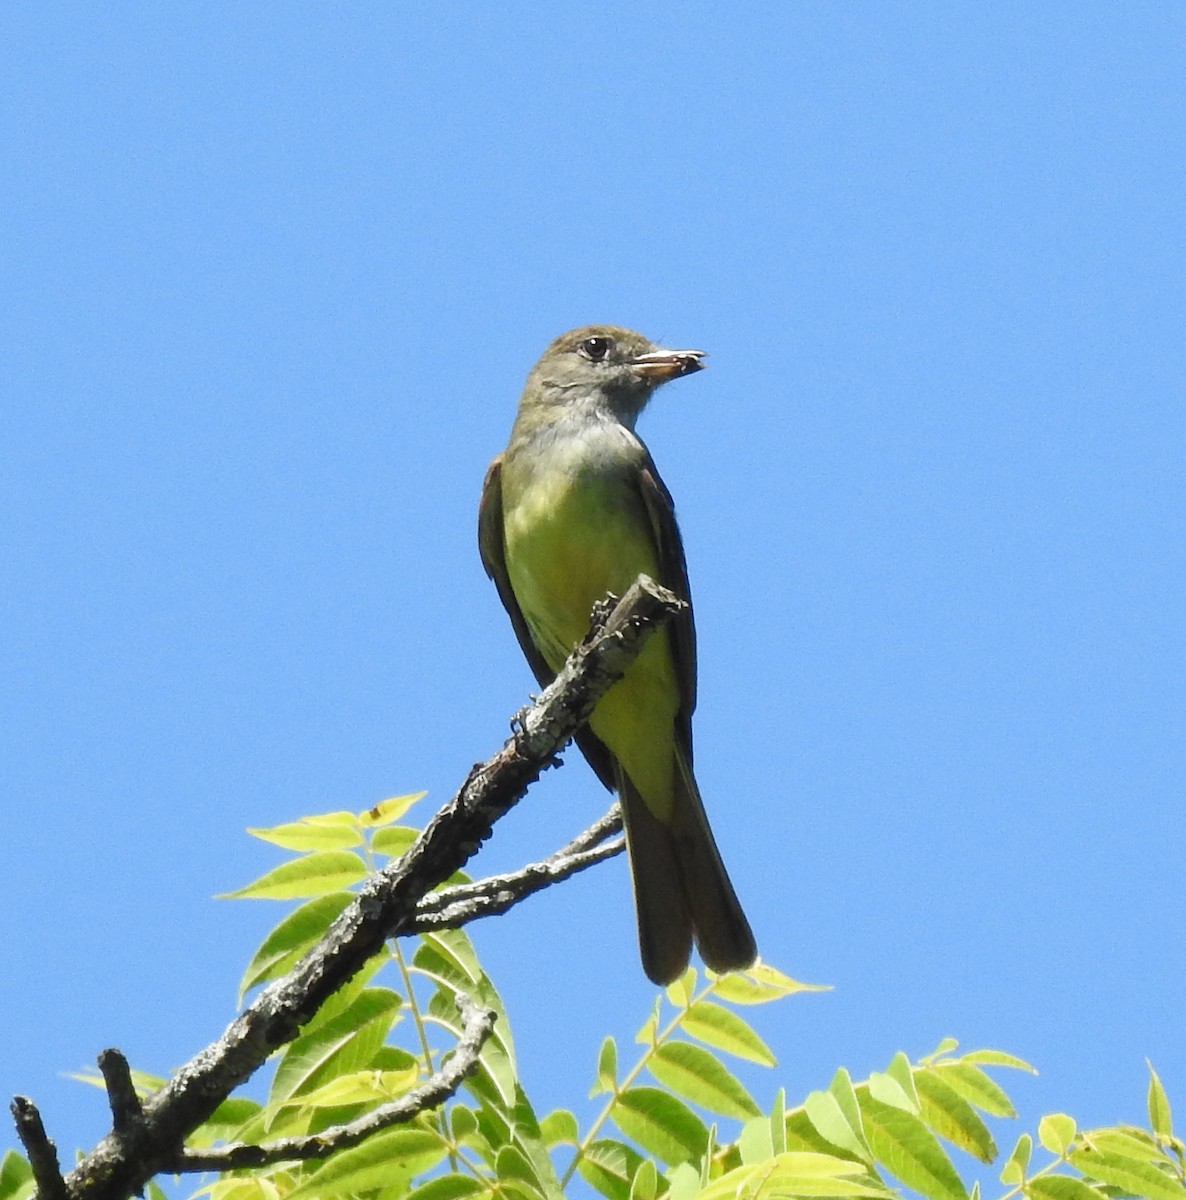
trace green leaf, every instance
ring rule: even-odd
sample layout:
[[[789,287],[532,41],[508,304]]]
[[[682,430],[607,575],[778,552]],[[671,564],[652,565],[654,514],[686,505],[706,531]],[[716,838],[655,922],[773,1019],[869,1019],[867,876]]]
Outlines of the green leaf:
[[[630,1190],[630,1200],[655,1200],[658,1188],[658,1181],[656,1169],[652,1160],[646,1159],[640,1165],[634,1176]]]
[[[915,1073],[915,1083],[920,1103],[920,1115],[933,1131],[986,1164],[991,1163],[997,1156],[997,1147],[988,1128],[969,1103],[944,1081],[934,1069],[924,1068]]]
[[[737,1141],[737,1146],[742,1164],[750,1164],[766,1161],[774,1155],[775,1151],[773,1140],[773,1120],[763,1116],[749,1121],[743,1125]]]
[[[1038,1136],[1043,1147],[1052,1154],[1062,1156],[1074,1140],[1076,1132],[1076,1124],[1073,1118],[1066,1114],[1056,1113],[1043,1116],[1039,1121]]]
[[[1154,1136],[1142,1129],[1130,1126],[1124,1126],[1094,1130],[1083,1136],[1088,1148],[1142,1161],[1152,1161],[1160,1157],[1160,1150]]]
[[[772,1150],[776,1154],[781,1154],[787,1150],[785,1101],[785,1089],[779,1087],[776,1091],[769,1116]]]
[[[490,1193],[490,1186],[470,1176],[455,1174],[448,1174],[433,1179],[408,1193],[406,1200],[464,1200],[482,1193]]]
[[[498,1150],[496,1161],[496,1176],[500,1190],[506,1189],[507,1185],[513,1182],[520,1183],[529,1195],[542,1198],[545,1194],[544,1188],[531,1161],[518,1146],[509,1143]]]
[[[824,1154],[809,1152],[788,1152],[776,1157],[779,1165],[805,1179],[820,1178],[842,1178],[855,1179],[867,1177],[868,1172],[864,1164],[847,1159]]]
[[[539,1200],[539,1193],[535,1191],[525,1182],[511,1178],[501,1181],[498,1186],[498,1193],[502,1200]],[[396,1196],[389,1200],[399,1200]]]
[[[922,1061],[930,1064],[946,1055],[953,1053],[958,1047],[959,1043],[957,1039],[949,1036],[942,1039],[933,1052],[925,1057]]]
[[[648,1087],[635,1087],[620,1094],[612,1110],[612,1118],[621,1130],[646,1150],[670,1165],[699,1158],[703,1154],[708,1138],[708,1128],[682,1101],[664,1091]]]
[[[730,1200],[741,1195],[756,1200],[768,1197],[891,1197],[890,1191],[867,1175],[863,1166],[850,1161],[808,1152],[787,1152],[760,1164],[742,1166],[726,1173],[698,1193],[697,1200]]]
[[[1033,1200],[1104,1200],[1103,1194],[1077,1177],[1049,1175],[1051,1176],[1038,1176],[1027,1182],[1024,1189],[1025,1195]]]
[[[838,1148],[831,1142],[821,1136],[808,1117],[804,1108],[802,1106],[790,1110],[786,1113],[784,1134],[786,1150],[838,1154]]]
[[[500,1108],[509,1109],[516,1104],[518,1086],[510,1027],[501,998],[482,969],[467,935],[462,930],[444,930],[424,935],[413,959],[415,970],[435,982],[438,989],[430,1001],[429,1010],[433,1018],[459,1038],[462,1032],[462,1023],[456,1009],[456,994],[464,992],[493,1010],[497,1016],[492,1034],[483,1045],[479,1055],[480,1073],[469,1081],[471,1090],[480,1089],[482,1075],[486,1076],[496,1091]],[[483,1098],[492,1103],[496,1100],[492,1093]]]
[[[475,1154],[489,1171],[493,1172],[496,1159],[496,1150],[487,1140],[479,1118],[474,1111],[464,1104],[455,1102],[450,1104],[444,1115],[444,1125],[452,1145],[463,1148]]]
[[[320,896],[340,890],[360,881],[367,875],[367,868],[361,857],[354,853],[343,851],[323,851],[305,855],[298,859],[283,864],[242,888],[232,892],[221,894],[217,898],[290,899]]]
[[[938,1064],[933,1070],[938,1077],[971,1104],[982,1111],[998,1117],[1015,1118],[1017,1114],[1006,1093],[984,1071],[962,1059],[960,1062]]]
[[[501,1083],[495,1081],[490,1071],[480,1066],[479,1070],[467,1080],[465,1087],[478,1104],[475,1114],[478,1123],[480,1135],[495,1154],[501,1146],[514,1140],[514,1126],[512,1114],[514,1107],[513,1091],[509,1099],[503,1092]]]
[[[523,1088],[515,1081],[513,1103],[506,1105],[488,1075],[480,1072],[466,1084],[472,1094],[480,1099],[482,1106],[478,1116],[480,1129],[495,1152],[500,1172],[510,1170],[500,1157],[503,1147],[510,1146],[529,1164],[532,1185],[536,1191],[552,1200],[560,1200],[560,1186],[538,1121]]]
[[[241,1130],[250,1122],[257,1119],[263,1108],[259,1103],[244,1097],[231,1097],[221,1103],[210,1117],[199,1126],[187,1139],[187,1145],[196,1148],[209,1146],[217,1141],[238,1140]]]
[[[315,850],[341,850],[364,844],[357,817],[345,811],[325,814],[305,817],[295,822],[264,829],[248,827],[247,832],[253,836],[286,849],[304,852]]]
[[[1144,1197],[1148,1200],[1184,1200],[1186,1190],[1181,1183],[1167,1175],[1152,1164],[1114,1154],[1080,1150],[1068,1154],[1068,1161],[1086,1176],[1112,1186],[1132,1196]]]
[[[745,1060],[771,1067],[777,1065],[774,1055],[748,1023],[734,1012],[714,1002],[702,999],[693,1003],[680,1020],[680,1027],[686,1035]]]
[[[842,1150],[848,1151],[862,1161],[872,1162],[872,1154],[866,1142],[858,1111],[855,1128],[840,1100],[832,1091],[813,1091],[807,1096],[803,1108],[812,1125],[827,1142]]]
[[[932,1200],[967,1200],[967,1192],[955,1168],[936,1139],[917,1117],[901,1108],[883,1103],[870,1094],[861,1098],[861,1111],[866,1137],[877,1161],[882,1164],[904,1184]]]
[[[910,1110],[916,1113],[920,1110],[920,1104],[914,1081],[913,1069],[909,1060],[903,1052],[899,1051],[893,1058],[887,1069],[886,1074],[896,1082],[910,1102]]]
[[[453,1140],[459,1144],[467,1143],[470,1138],[477,1132],[477,1121],[472,1109],[461,1103],[452,1103],[446,1111],[448,1130]]]
[[[635,1036],[635,1043],[647,1046],[653,1046],[656,1042],[658,1035],[659,1020],[661,1008],[661,1000],[656,998],[650,1014]]]
[[[1018,1139],[1007,1160],[1003,1165],[999,1178],[1005,1184],[1014,1186],[1022,1182],[1029,1164],[1032,1151],[1032,1139],[1029,1134],[1023,1133]]]
[[[692,967],[688,967],[680,976],[665,988],[665,993],[669,1002],[676,1008],[686,1008],[690,1003],[697,984],[697,971]]]
[[[708,1135],[704,1150],[700,1157],[700,1165],[703,1183],[708,1183],[708,1169],[718,1150],[717,1135],[717,1126],[715,1122],[708,1126]]]
[[[382,1044],[400,1004],[400,997],[386,989],[370,988],[358,995],[350,1006],[330,1020],[297,1038],[288,1048],[276,1069],[271,1088],[270,1105],[282,1104],[318,1086],[330,1076],[359,1069],[368,1065],[371,1058]]]
[[[424,934],[414,959],[417,968],[431,973],[433,977],[448,984],[452,989],[466,991],[472,995],[475,987],[489,981],[481,966],[468,935],[461,929],[446,929]]]
[[[197,1191],[194,1196],[206,1195],[211,1200],[279,1200],[280,1194],[274,1176],[258,1175],[252,1178],[225,1177]]]
[[[793,979],[765,963],[760,962],[743,972],[733,972],[717,977],[712,984],[712,992],[717,996],[731,1003],[743,1005],[753,1005],[767,1003],[798,992],[831,990],[826,986],[806,984]]]
[[[542,1137],[549,1150],[561,1145],[577,1145],[579,1141],[579,1128],[575,1115],[569,1110],[555,1109],[540,1121],[540,1131]]]
[[[31,1167],[27,1160],[9,1148],[0,1161],[0,1199],[5,1200],[22,1200],[33,1195],[35,1188]]]
[[[742,1084],[716,1057],[703,1047],[683,1042],[669,1042],[659,1046],[647,1061],[648,1068],[658,1081],[671,1091],[713,1112],[743,1120],[760,1114],[761,1110]]]
[[[837,1069],[829,1085],[829,1093],[835,1100],[839,1107],[844,1120],[856,1136],[859,1144],[858,1157],[868,1162],[871,1158],[872,1153],[864,1133],[859,1101],[849,1073],[844,1067]]]
[[[331,1079],[322,1086],[300,1094],[301,1104],[312,1107],[337,1107],[356,1104],[378,1105],[399,1098],[416,1084],[422,1072],[418,1063],[413,1060],[401,1070],[368,1070],[346,1073]]]
[[[372,828],[388,825],[404,816],[414,804],[427,795],[427,791],[419,791],[403,795],[389,797],[361,814],[358,819],[363,826]]]
[[[691,1163],[686,1162],[669,1169],[664,1175],[669,1186],[665,1200],[694,1200],[699,1195],[704,1183],[701,1170]]]
[[[1146,1059],[1150,1077],[1147,1098],[1147,1104],[1150,1127],[1156,1134],[1164,1138],[1173,1137],[1171,1105],[1158,1075],[1150,1061]]]
[[[402,857],[418,838],[420,831],[406,826],[393,826],[378,830],[371,838],[371,848],[374,853],[396,859]]]
[[[609,1200],[629,1200],[631,1181],[644,1160],[634,1149],[616,1140],[600,1139],[589,1144],[577,1161],[577,1169],[583,1179]]]
[[[439,1164],[445,1156],[448,1149],[436,1133],[420,1128],[406,1127],[375,1135],[357,1146],[337,1153],[306,1178],[288,1195],[287,1200],[330,1200],[389,1185],[399,1181],[407,1181]]]
[[[603,1092],[613,1093],[616,1089],[617,1083],[617,1057],[616,1044],[612,1036],[607,1036],[602,1042],[598,1056],[596,1071],[596,1080],[594,1086],[590,1092],[590,1097],[595,1096]]]
[[[369,988],[374,977],[390,959],[388,953],[384,951],[372,956],[357,973],[328,998],[305,1025],[299,1036],[306,1037],[350,1008],[360,995]]]
[[[988,1049],[982,1049],[964,1054],[961,1058],[964,1063],[1004,1067],[1022,1070],[1033,1075],[1038,1075],[1037,1071],[1031,1064],[1016,1056],[1000,1051]]]
[[[331,923],[354,898],[350,892],[338,891],[305,902],[274,927],[256,952],[243,975],[239,991],[240,999],[253,987],[280,977],[313,945],[323,936]]]
[[[888,1074],[880,1072],[873,1072],[867,1081],[868,1093],[881,1103],[914,1114],[918,1113],[919,1107],[913,1095],[913,1087],[908,1094],[897,1080]]]

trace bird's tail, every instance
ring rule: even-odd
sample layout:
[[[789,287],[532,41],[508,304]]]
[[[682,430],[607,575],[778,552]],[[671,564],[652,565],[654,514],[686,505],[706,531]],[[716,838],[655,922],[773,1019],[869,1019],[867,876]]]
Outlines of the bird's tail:
[[[681,750],[676,749],[675,795],[669,820],[661,820],[651,810],[620,766],[616,766],[617,782],[627,836],[636,907],[642,963],[648,978],[664,986],[680,975],[688,964],[694,939],[704,963],[716,972],[743,969],[755,962],[756,942],[716,846],[692,771]]]

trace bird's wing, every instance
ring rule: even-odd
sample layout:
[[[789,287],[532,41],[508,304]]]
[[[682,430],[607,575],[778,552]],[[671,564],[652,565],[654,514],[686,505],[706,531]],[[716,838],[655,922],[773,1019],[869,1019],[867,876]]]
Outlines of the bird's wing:
[[[555,675],[534,642],[510,582],[505,559],[504,523],[501,482],[502,454],[491,463],[485,478],[479,507],[478,536],[480,557],[487,574],[494,582],[500,598],[511,620],[513,628],[525,657],[541,687],[545,687],[554,680]],[[586,726],[576,733],[575,741],[601,781],[610,790],[615,789],[613,759],[607,748]]]
[[[690,589],[682,541],[675,515],[674,503],[648,452],[639,472],[639,487],[652,527],[658,552],[661,576],[659,582],[688,603],[688,607],[668,625],[680,689],[681,703],[677,719],[679,731],[689,766],[692,761],[691,717],[696,703],[696,641]]]
[[[500,599],[509,615],[518,640],[532,670],[541,686],[547,686],[555,676],[535,645],[512,588],[506,566],[501,480],[502,455],[499,455],[491,464],[485,477],[479,509],[478,535],[480,556],[487,574],[495,583]]]

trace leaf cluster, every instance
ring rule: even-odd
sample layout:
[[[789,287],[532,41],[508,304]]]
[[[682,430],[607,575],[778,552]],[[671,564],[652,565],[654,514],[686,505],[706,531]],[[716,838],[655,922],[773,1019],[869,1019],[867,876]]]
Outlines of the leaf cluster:
[[[999,1159],[991,1124],[1017,1116],[1010,1099],[991,1071],[1033,1069],[1013,1056],[992,1049],[960,1053],[953,1039],[917,1061],[896,1053],[883,1071],[857,1082],[841,1067],[828,1084],[792,1106],[781,1089],[765,1110],[740,1081],[734,1061],[775,1068],[775,1056],[742,1012],[814,989],[760,963],[744,974],[702,977],[692,969],[658,996],[627,1055],[607,1036],[595,1058],[591,1096],[605,1099],[590,1121],[565,1108],[539,1116],[520,1082],[507,1012],[463,929],[439,929],[389,943],[272,1058],[265,1098],[230,1097],[186,1145],[189,1153],[301,1145],[301,1156],[217,1171],[194,1194],[216,1200],[557,1200],[580,1180],[607,1200],[852,1197],[890,1200],[906,1190],[929,1200],[980,1200],[981,1182],[967,1182],[960,1155],[986,1165]],[[247,966],[240,986],[244,994],[282,977],[318,940],[353,897],[352,889],[387,858],[402,855],[418,831],[400,822],[420,795],[393,798],[363,813],[331,813],[252,833],[295,856],[231,897],[300,901],[270,932]],[[1043,1117],[1034,1136],[1019,1136],[999,1171],[1000,1199],[1053,1200],[1186,1200],[1186,1149],[1173,1132],[1169,1098],[1151,1065],[1147,1129],[1128,1125],[1084,1131],[1065,1113]],[[444,1103],[411,1107],[359,1138],[346,1136],[358,1123],[415,1098],[460,1055],[467,1036],[466,1011],[493,1014],[462,1084]],[[0,1200],[29,1200],[35,1189],[28,1161],[10,1151],[0,1163]],[[164,1081],[134,1073],[141,1096]],[[164,1197],[155,1182],[146,1193]]]

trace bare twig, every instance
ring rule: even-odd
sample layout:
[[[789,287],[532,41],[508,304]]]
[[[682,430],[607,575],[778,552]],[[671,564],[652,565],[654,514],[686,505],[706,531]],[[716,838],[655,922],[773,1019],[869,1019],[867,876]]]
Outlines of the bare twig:
[[[40,1200],[67,1200],[69,1194],[66,1183],[62,1176],[55,1145],[47,1136],[39,1111],[30,1099],[17,1095],[10,1106],[15,1122],[18,1135],[26,1150]]]
[[[398,1100],[381,1105],[357,1120],[305,1136],[285,1138],[262,1144],[235,1143],[209,1151],[185,1151],[166,1169],[174,1174],[262,1167],[292,1160],[324,1159],[333,1153],[356,1145],[382,1130],[407,1121],[447,1100],[476,1068],[481,1048],[494,1028],[495,1012],[480,1006],[460,992],[456,1001],[464,1024],[463,1033],[450,1060],[425,1083]]]
[[[607,814],[567,845],[541,861],[527,865],[517,871],[447,888],[424,897],[417,907],[413,928],[417,932],[447,928],[457,928],[479,918],[501,914],[517,903],[542,889],[623,852],[626,843],[621,837],[607,840],[621,830],[621,817],[616,805]]]
[[[100,1053],[97,1060],[99,1068],[104,1080],[113,1117],[113,1129],[123,1134],[131,1130],[143,1119],[143,1111],[132,1078],[130,1068],[124,1055],[116,1049],[109,1048]]]
[[[622,830],[623,826],[621,810],[616,801],[604,815],[560,849],[551,858],[555,859],[580,853],[597,845]]]
[[[473,768],[456,796],[434,816],[407,854],[367,880],[354,900],[333,923],[323,939],[283,978],[266,987],[213,1044],[201,1051],[143,1104],[142,1119],[133,1119],[119,1100],[128,1124],[116,1127],[61,1181],[50,1139],[22,1127],[23,1114],[36,1111],[28,1100],[13,1106],[24,1141],[42,1165],[37,1176],[41,1200],[127,1200],[158,1172],[171,1169],[184,1156],[184,1140],[277,1049],[292,1040],[329,996],[349,980],[392,937],[414,929],[419,901],[466,863],[490,834],[493,824],[513,806],[587,718],[602,695],[625,672],[649,635],[685,607],[674,595],[642,575],[571,656],[557,678],[532,705],[517,714],[511,738],[492,759]]]

